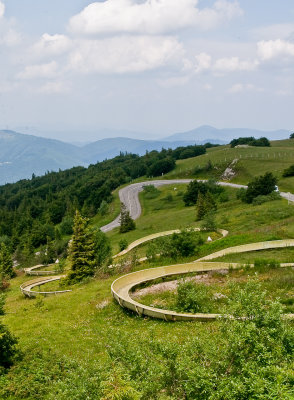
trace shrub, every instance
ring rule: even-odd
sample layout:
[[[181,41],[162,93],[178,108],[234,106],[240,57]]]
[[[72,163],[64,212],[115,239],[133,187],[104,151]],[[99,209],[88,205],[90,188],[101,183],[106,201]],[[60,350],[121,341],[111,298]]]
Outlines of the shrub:
[[[125,250],[128,246],[128,241],[125,239],[121,239],[119,242],[119,250],[121,251]]]
[[[143,186],[143,191],[146,199],[153,199],[159,196],[160,195],[160,191],[153,185],[149,184],[151,185],[147,185]]]
[[[283,171],[283,175],[281,176],[285,177],[289,177],[294,176],[294,165],[291,165],[291,166]]]
[[[273,175],[272,173],[267,173],[264,175],[256,178],[248,184],[248,188],[247,189],[243,200],[248,203],[252,203],[253,199],[261,195],[267,195],[274,191],[275,191],[277,182],[277,180]]]
[[[209,304],[212,299],[210,292],[207,286],[203,284],[196,284],[190,281],[183,280],[178,284],[177,291],[177,308],[179,311],[183,311],[187,312],[196,313],[200,312],[203,313],[209,312],[210,308],[209,309]]]

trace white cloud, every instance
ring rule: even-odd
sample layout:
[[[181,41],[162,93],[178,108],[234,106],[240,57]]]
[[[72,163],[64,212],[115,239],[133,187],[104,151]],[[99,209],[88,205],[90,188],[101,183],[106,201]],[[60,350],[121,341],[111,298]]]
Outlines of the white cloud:
[[[0,2],[0,18],[2,18],[4,16],[5,12],[5,6],[3,2],[1,0]]]
[[[261,92],[264,90],[260,88],[255,86],[256,85],[250,84],[238,83],[234,85],[227,91],[230,93],[235,94],[243,92]]]
[[[21,43],[21,35],[16,31],[12,28],[8,28],[10,27],[3,29],[1,29],[0,36],[0,44],[9,47],[15,46]]]
[[[226,72],[245,71],[251,71],[255,70],[258,65],[258,61],[243,61],[238,58],[240,57],[232,57],[228,58],[224,58],[218,59],[215,63],[213,67],[214,70],[218,72]]]
[[[294,43],[287,41],[279,39],[276,40],[262,41],[261,41],[257,43],[258,54],[260,58],[264,61],[267,61],[281,57],[281,58],[294,57]]]
[[[69,61],[69,68],[81,73],[89,73],[93,72],[102,73],[122,73],[141,72],[150,70],[165,66],[170,63],[178,62],[182,55],[182,46],[176,39],[171,37],[145,36],[124,36],[120,37],[116,37],[99,40],[85,40],[77,41],[75,48],[70,54]]]
[[[72,17],[69,23],[69,29],[74,33],[90,35],[103,34],[131,33],[150,34],[159,34],[174,31],[188,27],[194,27],[202,29],[208,29],[214,27],[224,20],[229,20],[235,17],[242,15],[243,12],[237,1],[231,2],[224,0],[218,0],[212,8],[198,9],[198,0],[146,0],[139,3],[135,0],[107,0],[103,2],[94,2],[84,8],[82,12]]]
[[[47,56],[58,55],[62,54],[66,52],[71,48],[72,44],[72,43],[71,39],[64,35],[57,34],[53,35],[51,35],[47,33],[44,33],[38,42],[34,44],[33,49],[33,50],[36,54],[43,55]]]
[[[211,56],[205,53],[201,53],[195,57],[196,61],[195,71],[196,73],[200,73],[211,68],[211,60],[212,60]]]
[[[44,64],[34,65],[30,65],[25,67],[24,71],[20,72],[17,76],[17,78],[22,79],[28,79],[47,78],[51,78],[56,76],[57,74],[58,66],[56,62],[52,60],[52,62]]]

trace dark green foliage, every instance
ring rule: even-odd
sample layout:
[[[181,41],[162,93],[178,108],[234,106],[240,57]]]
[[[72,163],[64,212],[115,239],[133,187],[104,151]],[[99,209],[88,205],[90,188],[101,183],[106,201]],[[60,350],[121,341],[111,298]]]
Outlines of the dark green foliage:
[[[294,132],[290,134],[290,139],[294,139]]]
[[[47,265],[51,263],[55,262],[56,258],[56,252],[55,254],[54,243],[50,240],[49,236],[47,239],[47,243],[45,249],[44,257],[43,262],[46,266]]]
[[[207,146],[206,145],[204,146],[195,145],[193,146],[179,147],[173,151],[173,158],[178,159],[185,159],[198,156],[206,153],[206,147],[213,146],[211,144],[207,144]]]
[[[209,305],[212,299],[212,296],[209,289],[207,285],[201,284],[196,284],[191,281],[184,281],[179,282],[177,289],[177,309],[181,312],[202,313],[206,313],[210,312]]]
[[[147,175],[153,177],[159,176],[167,173],[174,169],[176,164],[175,165],[175,160],[172,158],[168,157],[157,161],[149,167],[147,171]]]
[[[81,215],[77,210],[74,221],[73,234],[69,248],[69,255],[71,263],[71,269],[66,279],[70,282],[78,282],[89,276],[93,276],[95,271],[95,266],[94,243],[93,236],[91,232],[87,229],[87,220],[81,216]]]
[[[264,175],[256,178],[248,184],[248,189],[247,187],[246,193],[244,197],[244,201],[248,203],[252,203],[253,199],[261,195],[267,195],[275,191],[276,183],[277,185],[277,180],[273,175],[272,173],[267,173]]]
[[[197,203],[198,195],[200,193],[205,196],[208,191],[209,193],[217,196],[224,192],[224,188],[219,185],[213,180],[209,180],[205,182],[194,180],[190,182],[185,193],[184,194],[183,198],[185,205],[186,206],[190,206]]]
[[[209,191],[204,194],[200,192],[198,196],[197,203],[196,208],[197,206],[197,220],[201,220],[206,215],[211,212],[216,211],[217,207],[216,203],[211,193]]]
[[[60,223],[60,231],[63,236],[71,234],[71,223],[76,209],[82,210],[83,214],[92,217],[99,211],[101,215],[107,212],[107,205],[112,199],[112,191],[121,185],[143,176],[157,176],[167,172],[175,167],[175,162],[187,148],[182,148],[148,152],[143,157],[133,154],[121,154],[113,159],[100,162],[87,168],[77,167],[64,171],[52,172],[40,177],[34,177],[30,180],[22,180],[16,183],[0,186],[0,237],[6,235],[12,242],[12,250],[22,250],[25,244],[29,239],[33,250],[46,243],[48,235],[53,241],[55,234],[55,225]],[[193,151],[194,156],[205,153],[205,146],[188,146],[189,151]]]
[[[254,198],[252,202],[253,205],[258,205],[262,204],[266,202],[278,200],[282,199],[281,198],[280,194],[275,191],[267,195],[260,195]]]
[[[99,210],[98,210],[101,216],[103,216],[107,213],[108,209],[108,203],[104,200],[103,199],[100,205]]]
[[[0,376],[3,371],[2,368],[7,368],[12,365],[17,352],[16,343],[17,345],[17,340],[9,331],[0,321]],[[4,295],[0,293],[0,316],[4,315],[4,307],[5,299]]]
[[[71,235],[73,232],[73,218],[69,216],[65,216],[62,221],[59,227],[62,234],[65,235]]]
[[[185,230],[179,233],[174,233],[170,236],[165,237],[157,239],[155,243],[150,243],[146,254],[149,260],[154,259],[155,255],[159,254],[163,257],[171,258],[176,259],[180,257],[188,257],[193,255],[197,253],[197,247],[199,244],[203,244],[202,238],[200,237],[198,232],[188,231],[190,230]]]
[[[121,239],[119,242],[119,250],[121,251],[125,250],[128,246],[128,241],[125,239]]]
[[[231,148],[235,147],[238,145],[245,145],[261,147],[270,147],[271,145],[269,141],[266,137],[262,137],[258,139],[256,139],[253,137],[241,137],[237,139],[234,139],[230,142]]]
[[[135,229],[136,227],[135,223],[131,217],[129,212],[126,208],[125,204],[123,203],[121,203],[121,207],[120,224],[120,233],[124,233]]]
[[[294,176],[294,165],[291,165],[291,166],[283,171],[283,177],[287,177]],[[293,138],[294,140],[294,137]]]
[[[0,273],[4,278],[9,279],[15,276],[15,273],[13,269],[13,263],[11,255],[8,249],[4,243],[1,243],[0,250]]]
[[[111,256],[111,246],[109,238],[100,230],[96,230],[93,234],[94,238],[94,246],[95,262],[98,267],[102,267],[105,263],[105,262],[109,260]]]

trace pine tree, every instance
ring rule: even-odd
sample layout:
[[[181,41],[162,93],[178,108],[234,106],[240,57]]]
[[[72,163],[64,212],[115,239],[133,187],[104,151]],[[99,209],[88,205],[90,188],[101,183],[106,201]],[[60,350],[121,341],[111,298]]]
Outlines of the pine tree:
[[[120,233],[124,233],[135,229],[136,227],[134,220],[131,217],[129,212],[126,207],[124,203],[121,203],[121,207],[120,226]]]
[[[67,279],[72,282],[76,282],[80,281],[86,277],[93,276],[95,271],[94,250],[94,243],[92,235],[87,228],[87,219],[82,217],[77,209],[74,220],[73,233],[69,249],[69,255],[71,263],[71,270],[68,275]]]
[[[7,248],[4,243],[1,244],[0,255],[0,270],[1,276],[2,274],[4,278],[11,278],[15,276],[15,273],[13,269],[13,263],[12,258]]]
[[[200,192],[199,192],[197,200],[196,209],[197,207],[197,220],[202,220],[206,212],[206,207],[204,195]]]

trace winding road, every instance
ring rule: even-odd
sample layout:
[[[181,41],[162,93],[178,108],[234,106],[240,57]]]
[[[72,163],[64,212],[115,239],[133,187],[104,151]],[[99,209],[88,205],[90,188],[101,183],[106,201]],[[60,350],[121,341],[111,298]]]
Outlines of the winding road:
[[[156,187],[159,187],[165,185],[188,184],[194,179],[177,179],[173,180],[158,180],[142,182],[137,183],[129,185],[119,190],[119,197],[121,202],[124,203],[127,209],[130,213],[130,216],[135,220],[139,218],[141,214],[141,205],[139,199],[139,193],[143,191],[144,186],[153,185]],[[110,223],[100,228],[104,232],[109,232],[115,228],[120,226],[120,215],[116,218]],[[218,182],[219,185],[226,187],[230,187],[238,189],[242,188],[246,189],[247,185],[243,185],[226,182]],[[281,192],[280,195],[284,198],[289,201],[294,202],[294,195],[290,193]],[[198,181],[204,182],[207,180],[199,180]]]

